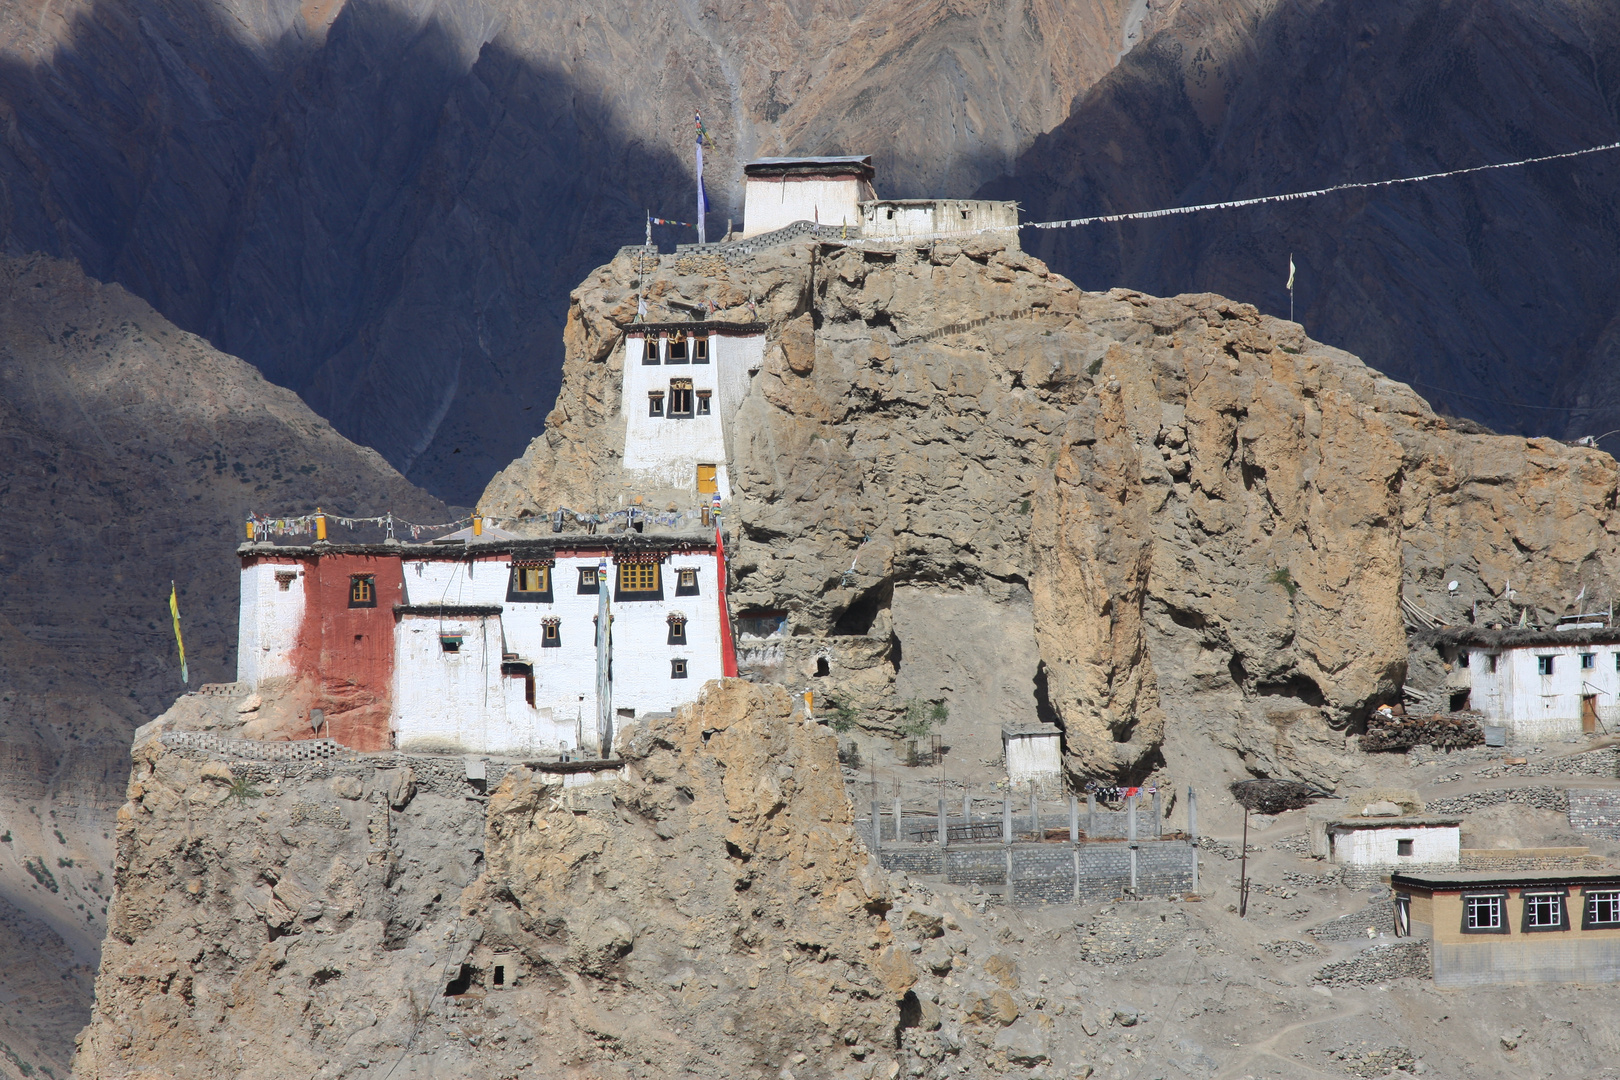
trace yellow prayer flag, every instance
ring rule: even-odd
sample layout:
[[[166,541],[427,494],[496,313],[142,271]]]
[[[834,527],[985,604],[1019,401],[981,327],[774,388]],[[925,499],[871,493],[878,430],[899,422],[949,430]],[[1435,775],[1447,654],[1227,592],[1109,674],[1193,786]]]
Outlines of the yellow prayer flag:
[[[177,590],[173,581],[171,581],[171,594],[169,604],[171,610],[181,669],[183,683],[189,685],[189,680],[180,623],[180,614],[178,605]]]

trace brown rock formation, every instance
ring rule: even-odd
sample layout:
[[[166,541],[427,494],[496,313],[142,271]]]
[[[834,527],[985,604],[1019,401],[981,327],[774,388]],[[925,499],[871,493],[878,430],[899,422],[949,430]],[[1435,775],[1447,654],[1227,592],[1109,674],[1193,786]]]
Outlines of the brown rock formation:
[[[656,308],[706,299],[739,320],[750,295],[770,327],[765,361],[732,424],[734,604],[792,613],[771,677],[859,710],[866,725],[886,729],[913,697],[952,701],[957,741],[983,740],[995,720],[1060,716],[1075,772],[1132,776],[1154,767],[1166,741],[1226,746],[1252,770],[1335,780],[1346,766],[1343,735],[1376,703],[1397,699],[1407,665],[1402,594],[1450,619],[1498,602],[1510,577],[1520,601],[1557,613],[1617,567],[1614,461],[1600,451],[1451,430],[1408,388],[1250,308],[1207,295],[1160,300],[1124,291],[1085,295],[1030,257],[989,243],[869,252],[829,245],[764,254],[732,270],[667,256],[647,281]],[[591,490],[609,507],[637,490],[617,473],[620,331],[635,308],[636,269],[626,257],[596,272],[573,298],[564,389],[543,437],[489,487],[484,504],[502,514],[538,514]]]
[[[236,1076],[242,1060],[258,1060],[267,1077],[383,1075],[402,1064],[419,1073],[451,1069],[482,1076],[663,1076],[686,1070],[735,1078],[763,1070],[817,1078],[892,1063],[903,998],[922,976],[885,915],[893,903],[887,878],[856,839],[830,733],[794,715],[786,692],[730,681],[710,684],[699,703],[671,716],[645,718],[623,737],[625,778],[566,788],[559,777],[513,763],[487,803],[466,785],[458,760],[377,755],[310,767],[230,764],[142,739],[120,823],[117,886],[92,1023],[82,1037],[74,1075],[88,1078],[159,1074],[179,1078]],[[149,730],[220,726],[224,707],[189,698]]]

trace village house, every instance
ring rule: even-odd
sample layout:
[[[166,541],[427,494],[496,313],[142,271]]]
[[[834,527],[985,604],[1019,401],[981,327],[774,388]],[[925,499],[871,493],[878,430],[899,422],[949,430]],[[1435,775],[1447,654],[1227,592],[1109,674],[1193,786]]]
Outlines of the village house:
[[[862,220],[860,204],[877,199],[872,183],[874,169],[870,155],[759,158],[744,165],[744,227],[740,234],[745,239],[770,233],[801,221],[830,226],[846,226],[858,229]]]
[[[715,531],[648,534],[629,531],[610,535],[553,534],[541,540],[481,539],[451,543],[282,546],[249,542],[238,548],[241,565],[238,682],[291,695],[325,720],[320,734],[361,752],[396,749],[533,754],[609,750],[618,725],[636,716],[692,702],[706,681],[736,673],[724,596],[723,553]],[[610,636],[598,638],[601,612],[609,612]]]
[[[1054,725],[1041,723],[1023,723],[1002,725],[1003,756],[1009,784],[1017,791],[1032,783],[1042,790],[1055,790],[1062,785],[1062,753],[1061,730]]]
[[[1454,816],[1401,815],[1396,817],[1358,816],[1312,818],[1310,822],[1312,854],[1336,864],[1371,869],[1407,870],[1422,867],[1458,867],[1461,855],[1461,818]]]
[[[1566,628],[1518,628],[1499,630],[1474,627],[1451,633],[1440,642],[1441,653],[1454,667],[1448,680],[1452,709],[1471,708],[1483,714],[1486,723],[1504,725],[1516,742],[1532,742],[1614,730],[1620,712],[1620,630],[1602,625]]]
[[[1620,872],[1553,873],[1398,873],[1391,877],[1395,903],[1395,934],[1430,939],[1432,976],[1439,987],[1458,987],[1511,983],[1606,983],[1620,981]]]

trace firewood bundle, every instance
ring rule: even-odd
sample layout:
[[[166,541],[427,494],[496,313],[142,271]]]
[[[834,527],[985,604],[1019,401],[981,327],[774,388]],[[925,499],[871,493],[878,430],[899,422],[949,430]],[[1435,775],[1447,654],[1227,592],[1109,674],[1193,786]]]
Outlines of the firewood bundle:
[[[1483,744],[1484,738],[1478,715],[1469,713],[1437,714],[1427,717],[1400,716],[1389,718],[1375,713],[1369,720],[1367,733],[1361,737],[1361,747],[1366,752],[1389,751],[1404,751],[1416,746],[1425,745],[1440,749],[1459,749]]]

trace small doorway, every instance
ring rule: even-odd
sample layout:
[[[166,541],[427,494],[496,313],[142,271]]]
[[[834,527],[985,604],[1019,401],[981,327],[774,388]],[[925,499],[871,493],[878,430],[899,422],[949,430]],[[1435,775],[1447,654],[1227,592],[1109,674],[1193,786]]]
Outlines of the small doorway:
[[[696,468],[697,482],[697,490],[699,494],[718,494],[717,469],[716,464],[698,464]]]
[[[1582,732],[1588,734],[1595,733],[1597,729],[1597,716],[1596,695],[1589,694],[1581,696],[1581,720]]]
[[[1410,895],[1398,895],[1395,900],[1394,913],[1394,936],[1399,937],[1411,937],[1410,912]]]

